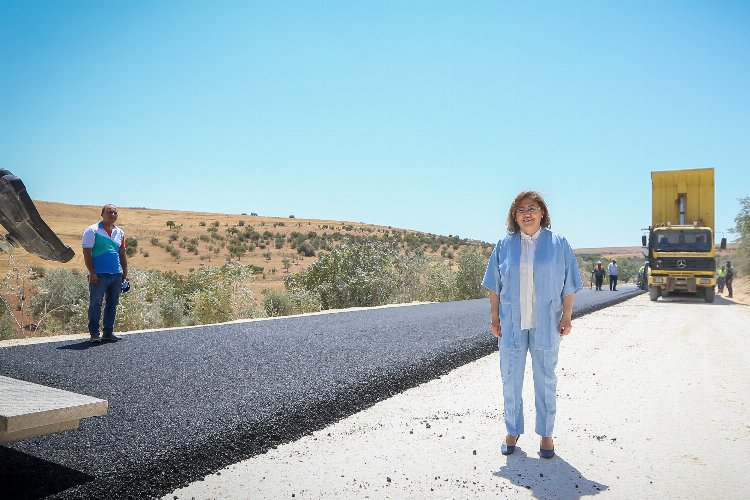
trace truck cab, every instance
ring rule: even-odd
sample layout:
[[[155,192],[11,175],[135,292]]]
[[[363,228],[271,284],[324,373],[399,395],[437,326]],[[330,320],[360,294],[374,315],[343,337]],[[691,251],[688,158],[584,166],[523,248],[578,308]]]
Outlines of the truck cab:
[[[653,242],[650,254],[648,284],[652,297],[675,292],[700,293],[708,303],[713,301],[716,276],[716,263],[714,255],[713,233],[710,228],[691,226],[671,226],[652,229],[651,236]]]
[[[716,271],[714,236],[714,168],[652,172],[652,224],[648,228],[648,237],[642,237],[642,245],[648,249],[646,280],[652,302],[675,291],[703,296],[706,302],[713,302],[715,297]],[[725,248],[726,240],[722,239],[721,248]]]

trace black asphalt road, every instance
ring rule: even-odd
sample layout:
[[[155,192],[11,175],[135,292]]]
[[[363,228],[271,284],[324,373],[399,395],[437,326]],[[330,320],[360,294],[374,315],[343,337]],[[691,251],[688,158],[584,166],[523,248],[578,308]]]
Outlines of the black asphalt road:
[[[477,300],[366,310],[128,335],[120,343],[92,346],[86,340],[39,344],[0,349],[0,374],[109,400],[109,415],[83,420],[78,430],[30,439],[0,448],[0,496],[7,498],[41,498],[52,494],[59,498],[156,498],[220,468],[298,438],[404,390],[437,377],[497,349],[496,343],[489,333],[488,300]],[[618,292],[582,290],[576,297],[575,317],[642,293],[632,286],[622,285]]]

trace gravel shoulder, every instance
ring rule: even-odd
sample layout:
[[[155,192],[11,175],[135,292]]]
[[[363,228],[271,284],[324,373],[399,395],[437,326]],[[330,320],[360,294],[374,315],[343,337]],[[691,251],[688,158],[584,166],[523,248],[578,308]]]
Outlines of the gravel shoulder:
[[[750,307],[745,302],[718,297],[713,305],[699,299],[670,297],[652,303],[643,295],[575,320],[573,334],[564,340],[560,355],[558,416],[555,439],[558,456],[549,461],[538,457],[539,438],[531,432],[522,436],[516,454],[505,458],[498,451],[504,435],[497,353],[491,354],[429,382],[406,391],[318,431],[226,468],[163,498],[234,498],[407,497],[468,498],[492,495],[515,498],[577,498],[596,495],[608,498],[745,498],[750,474],[750,344]],[[527,368],[524,399],[527,430],[533,429],[534,413],[531,374]]]

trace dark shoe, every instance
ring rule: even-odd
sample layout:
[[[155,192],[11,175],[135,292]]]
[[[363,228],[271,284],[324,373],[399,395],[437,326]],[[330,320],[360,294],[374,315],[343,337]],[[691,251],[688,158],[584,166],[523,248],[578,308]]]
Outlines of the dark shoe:
[[[539,453],[542,458],[549,459],[554,458],[555,454],[554,448],[550,450],[543,449],[540,445],[540,449]]]
[[[515,451],[516,445],[507,445],[503,443],[501,446],[501,451],[502,455],[510,455],[514,453]],[[516,437],[516,444],[520,436],[520,435]]]
[[[112,334],[108,334],[110,335],[103,335],[102,338],[102,342],[116,342],[122,339]]]
[[[90,342],[94,344],[100,344],[101,342],[101,338],[98,336],[91,336],[90,338]]]

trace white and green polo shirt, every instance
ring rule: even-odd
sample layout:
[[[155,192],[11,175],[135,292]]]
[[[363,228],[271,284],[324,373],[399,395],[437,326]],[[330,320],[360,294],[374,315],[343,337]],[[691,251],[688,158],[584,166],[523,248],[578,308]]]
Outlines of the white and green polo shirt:
[[[115,226],[110,234],[104,229],[101,221],[88,227],[83,233],[82,244],[83,248],[91,248],[93,261],[94,271],[98,274],[122,274],[122,269],[120,264],[119,249],[125,249],[125,242],[124,233],[119,227]]]

